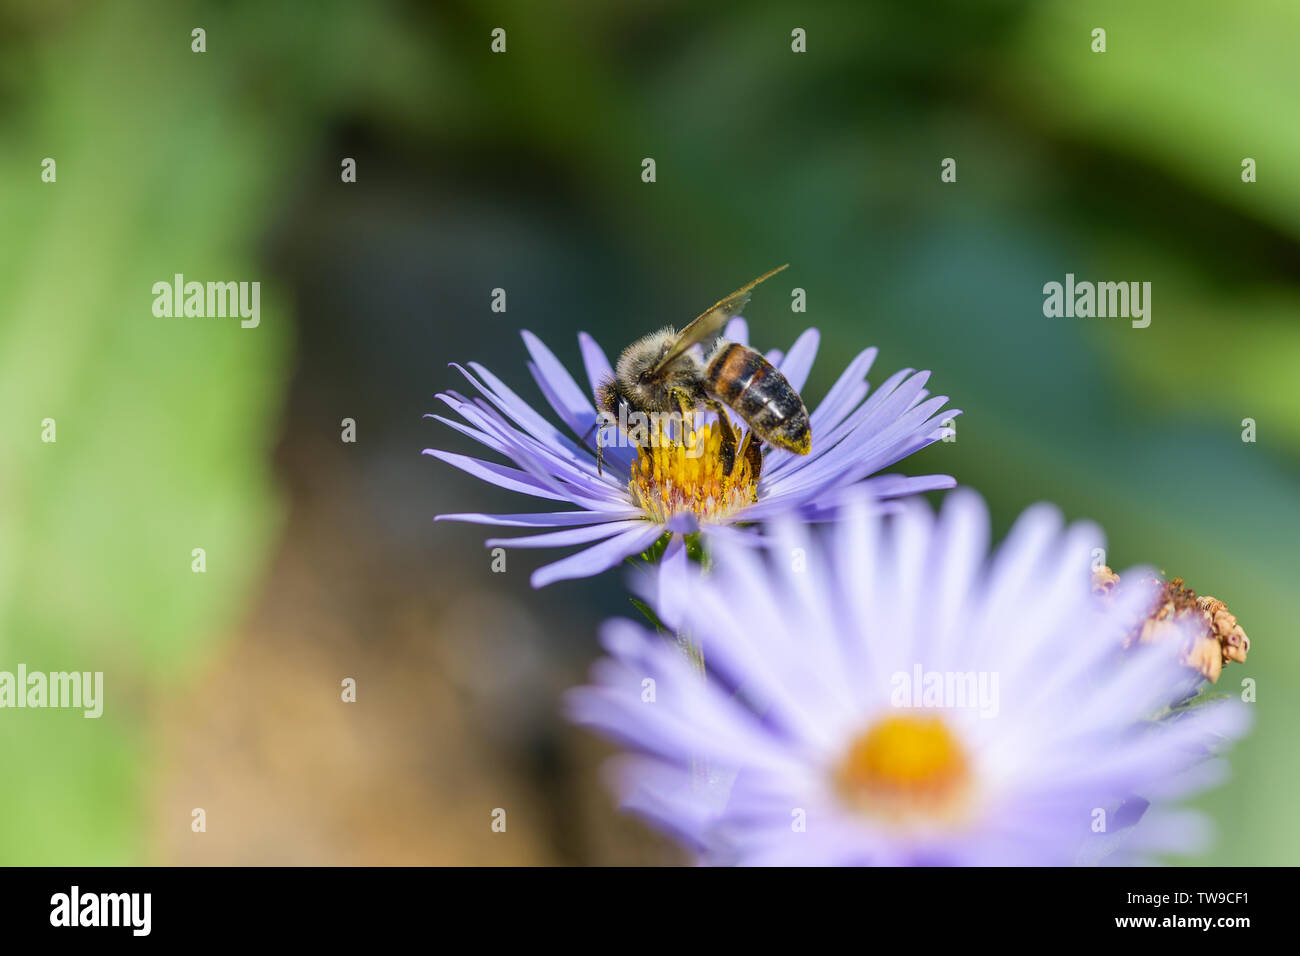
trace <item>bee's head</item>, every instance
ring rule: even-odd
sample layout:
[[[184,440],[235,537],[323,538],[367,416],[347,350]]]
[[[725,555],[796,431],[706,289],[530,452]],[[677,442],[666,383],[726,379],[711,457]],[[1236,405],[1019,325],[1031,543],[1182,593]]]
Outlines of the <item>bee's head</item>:
[[[647,335],[629,345],[621,355],[617,365],[616,379],[627,388],[652,384],[658,364],[667,354],[672,345],[674,338],[674,331],[669,327]]]

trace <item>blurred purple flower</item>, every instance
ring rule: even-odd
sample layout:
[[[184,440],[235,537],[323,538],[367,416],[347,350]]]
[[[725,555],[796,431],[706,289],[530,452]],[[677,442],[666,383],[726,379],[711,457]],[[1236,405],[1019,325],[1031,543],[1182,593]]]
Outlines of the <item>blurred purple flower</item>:
[[[682,507],[679,499],[632,485],[638,449],[604,443],[605,468],[598,474],[592,428],[598,417],[592,400],[599,382],[611,373],[610,360],[586,332],[578,336],[589,388],[581,388],[552,352],[532,333],[521,333],[532,360],[527,366],[551,409],[581,444],[546,418],[478,362],[458,367],[481,397],[469,398],[453,390],[437,396],[464,421],[430,415],[509,459],[515,467],[437,449],[423,451],[492,484],[577,509],[525,514],[445,514],[437,519],[548,530],[537,535],[487,540],[488,547],[536,548],[581,545],[585,548],[537,570],[531,578],[535,588],[563,579],[595,575],[648,548],[667,532],[675,532],[674,550],[681,548],[680,535],[702,530],[717,538],[738,523],[763,521],[791,512],[813,521],[832,515],[847,487],[864,484],[875,499],[884,500],[955,485],[951,476],[871,476],[946,435],[939,416],[947,396],[930,397],[924,388],[929,372],[899,371],[870,394],[865,378],[878,350],[866,348],[849,365],[811,415],[812,448],[806,457],[767,446],[761,476],[742,501],[731,487],[724,495],[696,494],[708,507]],[[767,355],[798,391],[804,387],[817,350],[820,333],[808,328],[785,356],[776,351]],[[745,320],[736,317],[725,330],[727,340],[747,342]],[[675,493],[681,494],[683,481],[677,479]],[[961,412],[947,410],[943,421]]]
[[[938,519],[923,502],[909,501],[887,521],[852,503],[819,546],[796,521],[777,522],[766,553],[724,542],[709,574],[671,563],[660,568],[659,591],[676,594],[674,626],[690,638],[687,649],[628,620],[607,623],[602,640],[610,655],[593,668],[593,685],[569,692],[569,715],[638,751],[611,763],[612,778],[627,806],[682,840],[709,863],[853,865],[1054,865],[1141,860],[1142,854],[1195,850],[1206,834],[1202,817],[1170,806],[1175,799],[1218,782],[1224,766],[1208,749],[1211,742],[1243,733],[1247,712],[1237,701],[1214,701],[1168,713],[1186,691],[1186,672],[1170,649],[1147,645],[1121,653],[1124,635],[1143,617],[1151,595],[1140,588],[1107,604],[1092,594],[1090,560],[1101,534],[1087,523],[1065,528],[1057,510],[1041,504],[1026,511],[990,562],[988,515],[979,496],[963,489],[949,496]]]

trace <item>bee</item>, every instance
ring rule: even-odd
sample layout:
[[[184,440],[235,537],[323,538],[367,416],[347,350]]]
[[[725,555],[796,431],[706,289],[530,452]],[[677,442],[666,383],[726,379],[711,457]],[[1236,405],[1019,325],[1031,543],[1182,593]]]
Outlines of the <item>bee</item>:
[[[757,285],[788,267],[788,263],[761,275],[710,307],[678,333],[671,326],[646,335],[623,350],[613,373],[600,383],[594,397],[606,421],[626,421],[625,414],[679,412],[685,416],[702,406],[716,413],[722,441],[721,453],[723,474],[731,474],[738,453],[748,461],[756,481],[762,468],[762,442],[803,455],[810,451],[811,435],[808,412],[802,399],[783,374],[754,349],[719,337],[726,323],[743,309]],[[749,426],[740,448],[736,437],[723,405],[732,410]],[[712,339],[717,339],[702,360],[693,347]],[[602,463],[600,437],[597,433],[598,470]]]

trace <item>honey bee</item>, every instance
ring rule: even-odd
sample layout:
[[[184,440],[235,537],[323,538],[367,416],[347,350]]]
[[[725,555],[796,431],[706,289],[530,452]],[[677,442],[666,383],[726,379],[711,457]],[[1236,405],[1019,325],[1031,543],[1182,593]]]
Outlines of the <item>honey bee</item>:
[[[746,458],[756,481],[762,466],[761,442],[806,455],[811,447],[810,421],[804,402],[782,373],[754,349],[720,338],[724,325],[746,305],[755,286],[788,267],[788,263],[761,275],[710,307],[678,333],[670,326],[645,336],[624,349],[612,374],[599,384],[595,398],[607,421],[626,421],[626,414],[678,412],[685,416],[702,406],[716,413],[722,441],[721,451],[723,474],[731,474],[738,453]],[[723,405],[737,413],[749,427],[740,448]],[[702,360],[692,347],[716,338],[716,342]],[[599,431],[597,435],[598,469],[602,462]]]

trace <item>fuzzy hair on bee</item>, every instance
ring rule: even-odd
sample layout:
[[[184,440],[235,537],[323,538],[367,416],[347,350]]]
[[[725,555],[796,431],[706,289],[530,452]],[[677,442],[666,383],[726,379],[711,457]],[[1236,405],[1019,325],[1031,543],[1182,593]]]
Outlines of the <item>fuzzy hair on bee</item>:
[[[677,402],[684,401],[692,408],[706,397],[703,365],[693,353],[685,353],[667,367],[657,370],[658,365],[676,342],[677,332],[670,326],[644,336],[627,347],[618,359],[613,376],[605,379],[599,387],[597,398],[600,410],[617,419],[620,406],[627,405],[629,412],[648,414],[683,410]]]

